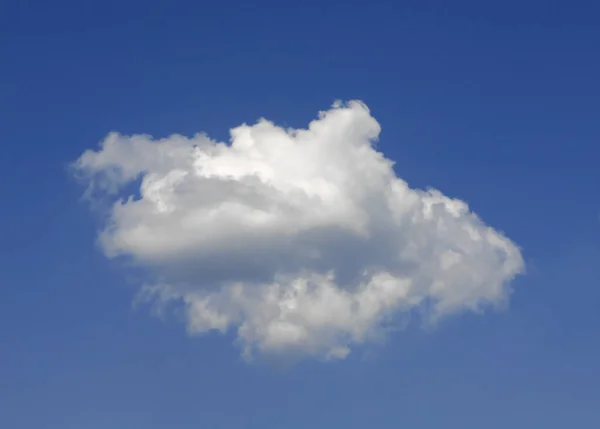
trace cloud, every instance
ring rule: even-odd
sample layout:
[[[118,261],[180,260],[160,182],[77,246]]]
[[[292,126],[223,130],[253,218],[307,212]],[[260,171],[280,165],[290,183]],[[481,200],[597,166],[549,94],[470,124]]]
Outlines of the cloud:
[[[381,127],[364,104],[354,101],[335,105],[309,124],[308,129],[284,129],[262,118],[254,125],[243,124],[231,130],[231,144],[215,142],[202,133],[190,138],[174,135],[158,141],[146,135],[109,134],[96,151],[86,151],[74,164],[77,173],[87,181],[90,194],[104,194],[115,199],[98,240],[108,257],[125,256],[146,269],[155,283],[143,290],[160,303],[178,302],[184,305],[188,330],[192,333],[235,330],[244,355],[307,357],[326,359],[344,358],[354,346],[377,340],[403,315],[418,313],[429,322],[463,311],[475,311],[507,302],[511,280],[525,269],[519,248],[501,233],[483,223],[464,202],[444,196],[440,191],[412,189],[394,172],[393,163],[374,147]]]

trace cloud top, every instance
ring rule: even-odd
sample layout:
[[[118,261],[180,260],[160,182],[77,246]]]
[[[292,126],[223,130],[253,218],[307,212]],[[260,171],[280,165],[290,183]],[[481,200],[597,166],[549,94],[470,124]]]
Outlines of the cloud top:
[[[97,151],[85,151],[73,166],[88,183],[90,192],[107,194],[115,200],[98,240],[107,256],[126,256],[147,269],[155,283],[148,289],[159,302],[176,301],[184,304],[189,332],[236,330],[244,355],[279,355],[332,359],[345,357],[353,346],[378,338],[396,317],[418,309],[429,320],[465,311],[477,311],[506,301],[512,279],[525,269],[519,248],[501,233],[483,223],[464,202],[444,196],[440,191],[411,189],[394,171],[392,162],[373,147],[381,128],[364,103],[353,101],[346,104],[337,103],[303,129],[284,129],[262,118],[254,125],[243,124],[231,130],[231,144],[215,142],[202,133],[191,138],[175,135],[158,140],[145,135],[108,134]]]

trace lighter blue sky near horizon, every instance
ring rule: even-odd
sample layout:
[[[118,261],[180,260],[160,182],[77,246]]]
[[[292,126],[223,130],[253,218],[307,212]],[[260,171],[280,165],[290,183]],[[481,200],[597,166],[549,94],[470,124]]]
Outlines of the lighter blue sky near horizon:
[[[597,165],[600,154],[600,5],[594,2],[523,1],[485,2],[322,2],[66,1],[48,2],[1,2],[0,7],[0,127],[3,151],[0,164],[0,427],[61,429],[266,428],[521,428],[600,428],[600,170]],[[164,137],[172,133],[191,135],[200,131],[226,141],[229,128],[264,117],[284,126],[302,127],[336,100],[363,99],[383,128],[377,148],[396,163],[394,171],[414,188],[433,186],[464,201],[491,226],[502,231],[522,248],[528,273],[518,278],[507,310],[454,316],[429,333],[415,327],[391,335],[383,346],[372,345],[342,361],[324,363],[310,359],[284,370],[242,362],[232,334],[189,337],[179,321],[154,318],[147,308],[132,309],[136,286],[129,269],[104,257],[95,244],[99,221],[81,201],[82,187],[69,176],[66,166],[114,130]]]

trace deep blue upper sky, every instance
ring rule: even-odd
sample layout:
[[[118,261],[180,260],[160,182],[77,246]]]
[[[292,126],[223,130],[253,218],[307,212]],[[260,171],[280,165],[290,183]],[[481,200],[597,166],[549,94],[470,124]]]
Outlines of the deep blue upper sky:
[[[312,2],[238,1],[58,1],[4,1],[0,6],[0,196],[0,427],[57,429],[162,428],[413,428],[600,427],[600,193],[600,79],[600,6],[597,2],[511,1]],[[501,230],[523,248],[529,273],[517,281],[509,309],[504,312],[459,316],[427,334],[416,329],[395,335],[367,359],[354,358],[331,364],[308,362],[283,372],[242,363],[229,337],[188,338],[177,321],[164,322],[130,306],[135,289],[126,270],[105,259],[94,245],[98,223],[79,199],[82,190],[70,177],[65,166],[113,130],[161,135],[202,131],[226,140],[228,128],[263,116],[284,125],[301,127],[336,99],[364,100],[383,127],[379,148],[396,162],[396,173],[417,188],[431,186],[467,201],[486,222]]]

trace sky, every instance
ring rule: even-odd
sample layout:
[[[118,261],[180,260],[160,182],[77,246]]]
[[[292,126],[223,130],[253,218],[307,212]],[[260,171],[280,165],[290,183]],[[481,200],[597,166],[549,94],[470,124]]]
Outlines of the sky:
[[[600,32],[596,2],[520,1],[297,2],[89,1],[60,0],[53,2],[7,1],[0,4],[0,196],[0,427],[64,429],[263,428],[563,428],[600,426],[600,197],[600,143]]]

